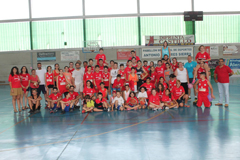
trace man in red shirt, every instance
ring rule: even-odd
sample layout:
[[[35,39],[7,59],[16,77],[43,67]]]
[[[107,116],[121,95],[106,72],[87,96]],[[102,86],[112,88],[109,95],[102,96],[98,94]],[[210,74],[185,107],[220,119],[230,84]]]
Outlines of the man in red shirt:
[[[108,63],[106,61],[106,56],[103,52],[103,48],[100,48],[99,50],[99,54],[96,55],[95,59],[97,63],[98,66],[99,64],[99,60],[102,59],[103,60],[103,64],[107,65]]]
[[[159,78],[162,77],[164,77],[165,64],[161,62],[163,61],[162,60],[158,60],[158,65],[155,69],[155,70],[157,74],[157,78],[156,76],[157,82],[159,82]]]
[[[64,94],[65,98],[60,101],[61,102],[62,110],[61,114],[65,114],[65,112],[69,112],[67,111],[72,112],[73,112],[73,108],[74,102],[69,93],[70,92],[65,92]]]
[[[50,113],[54,113],[54,111],[57,112],[57,108],[59,108],[59,103],[62,97],[61,93],[58,93],[58,91],[57,87],[53,87],[53,93],[47,97],[48,106],[50,110]]]
[[[104,81],[103,80],[102,74],[103,73],[99,72],[99,66],[97,65],[96,64],[95,69],[93,81],[95,88],[97,94],[100,88],[101,90],[100,83]]]
[[[214,72],[214,79],[215,81],[218,85],[219,96],[219,100],[217,104],[214,105],[219,106],[221,106],[223,102],[223,91],[225,94],[225,107],[228,107],[229,103],[229,77],[233,75],[234,73],[229,67],[224,64],[224,62],[223,58],[220,58],[219,60],[219,64],[216,68]]]
[[[132,60],[133,57],[137,58],[136,59],[136,63],[137,62],[141,59],[137,56],[136,57],[136,53],[133,49],[131,52],[131,56],[133,56],[128,59],[128,60]]]

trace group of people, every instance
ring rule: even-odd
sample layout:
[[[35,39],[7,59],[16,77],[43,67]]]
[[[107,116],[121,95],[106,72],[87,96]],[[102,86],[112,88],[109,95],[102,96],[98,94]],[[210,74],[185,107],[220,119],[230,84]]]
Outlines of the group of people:
[[[81,67],[82,62],[79,59],[75,64],[72,62],[62,70],[57,62],[54,69],[50,66],[43,70],[41,62],[37,64],[37,69],[32,69],[30,75],[26,66],[23,66],[20,71],[16,66],[12,68],[8,79],[11,90],[12,101],[15,113],[31,108],[29,113],[35,113],[40,112],[42,96],[41,92],[44,96],[46,108],[44,109],[49,109],[51,114],[61,110],[62,115],[66,112],[71,112],[75,109],[80,109],[82,113],[89,112],[98,112],[116,110],[134,110],[147,108],[154,110],[175,108],[182,107],[190,107],[187,100],[191,99],[191,89],[194,89],[195,100],[197,101],[196,106],[201,107],[203,102],[206,107],[211,107],[209,97],[214,98],[212,85],[209,80],[209,68],[208,63],[211,59],[209,54],[205,52],[204,46],[199,46],[199,51],[195,58],[196,62],[192,60],[191,56],[186,57],[188,61],[185,65],[181,62],[177,62],[177,58],[172,58],[167,42],[164,42],[162,50],[162,56],[157,62],[157,67],[152,60],[148,66],[148,60],[141,61],[134,51],[131,51],[131,58],[128,59],[126,65],[122,64],[120,65],[112,60],[108,63],[102,48],[99,51],[95,58],[95,66],[93,58],[83,62],[83,67]],[[234,73],[228,66],[224,65],[224,60],[219,58],[219,66],[215,69],[214,78],[215,82],[218,83],[219,93],[219,102],[215,105],[222,105],[223,93],[225,93],[225,105],[227,108],[229,101],[229,77]],[[18,111],[16,107],[16,101],[18,106]],[[209,88],[211,92],[209,95]]]

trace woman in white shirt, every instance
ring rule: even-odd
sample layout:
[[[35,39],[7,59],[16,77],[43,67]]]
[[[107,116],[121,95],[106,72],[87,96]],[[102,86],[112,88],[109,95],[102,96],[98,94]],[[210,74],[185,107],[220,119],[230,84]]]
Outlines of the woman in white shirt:
[[[188,73],[187,69],[183,67],[183,63],[181,62],[178,63],[179,67],[180,68],[177,68],[175,72],[175,76],[176,76],[178,81],[179,79],[181,83],[181,87],[182,85],[185,91],[185,94],[188,94],[188,84],[189,82]]]

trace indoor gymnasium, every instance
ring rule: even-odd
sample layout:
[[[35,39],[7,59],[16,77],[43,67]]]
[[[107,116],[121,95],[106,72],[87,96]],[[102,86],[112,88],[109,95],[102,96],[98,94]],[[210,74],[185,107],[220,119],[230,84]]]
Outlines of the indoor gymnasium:
[[[0,127],[0,160],[7,160],[240,160],[240,155],[240,106],[240,13],[238,0],[87,0],[2,0],[0,7]]]

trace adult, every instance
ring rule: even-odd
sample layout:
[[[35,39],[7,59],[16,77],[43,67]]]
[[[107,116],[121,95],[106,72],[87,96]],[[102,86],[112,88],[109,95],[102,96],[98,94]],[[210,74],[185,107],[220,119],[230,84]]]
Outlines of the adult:
[[[37,67],[38,69],[36,70],[36,74],[39,78],[40,81],[38,89],[38,94],[40,95],[42,92],[44,95],[45,99],[45,103],[47,106],[48,102],[46,100],[47,98],[45,86],[45,76],[46,70],[42,69],[42,65],[41,63],[37,63]]]
[[[133,57],[131,57],[127,60],[131,60],[132,62],[132,58],[135,57],[136,58],[136,62],[137,62],[141,59],[137,56],[136,57],[136,53],[133,49],[131,52],[131,56]]]
[[[188,55],[188,61],[189,62],[185,63],[184,68],[186,68],[188,72],[189,82],[190,83],[194,82],[193,81],[193,73],[195,69],[195,68],[197,65],[198,64],[194,61],[192,61],[192,56],[190,55]],[[191,99],[191,90],[189,87],[188,91],[189,99]],[[196,97],[196,93],[194,89],[194,94]]]
[[[218,85],[219,96],[219,100],[217,104],[214,105],[219,106],[221,106],[223,102],[223,91],[225,94],[225,107],[228,107],[229,103],[229,77],[233,75],[234,73],[229,67],[224,64],[224,62],[223,58],[220,58],[219,60],[219,64],[216,68],[214,72],[214,79],[215,81]]]
[[[99,52],[96,56],[95,58],[97,66],[98,64],[99,66],[99,60],[102,59],[103,61],[104,66],[105,65],[109,65],[108,64],[106,61],[106,55],[102,52],[104,51],[102,47],[101,49],[100,47]]]
[[[163,46],[161,50],[161,57],[163,61],[164,59],[165,54],[166,55],[170,58],[171,58],[171,52],[169,46],[168,48],[168,44],[167,41],[164,41]]]
[[[85,70],[85,69],[81,67],[81,61],[77,62],[75,64],[76,69],[73,71],[72,76],[72,84],[73,84],[75,88],[74,91],[78,93],[80,93],[81,98],[81,102],[83,102],[83,84],[84,86],[83,82],[83,78]]]
[[[179,62],[179,68],[177,68],[175,72],[175,76],[176,76],[178,81],[179,79],[181,83],[181,87],[182,85],[185,91],[185,94],[188,94],[188,84],[189,82],[188,73],[187,69],[183,67],[183,63],[181,62]]]
[[[55,68],[53,72],[54,80],[54,86],[56,87],[57,86],[56,81],[59,74],[59,65],[57,62],[54,66]]]
[[[12,103],[14,108],[14,112],[16,113],[19,111],[20,112],[21,112],[20,103],[20,98],[23,93],[23,92],[20,80],[19,70],[15,65],[11,70],[10,74],[8,79],[11,91],[10,90],[10,94],[12,97]],[[17,100],[18,110],[18,111],[16,109],[16,102]]]

